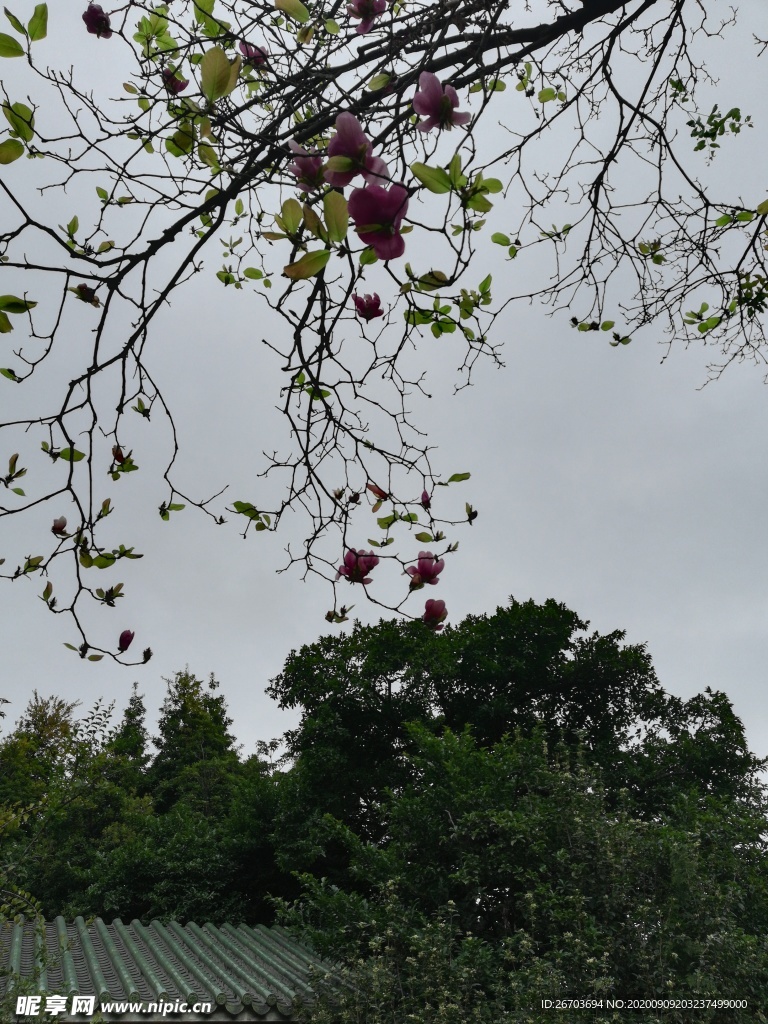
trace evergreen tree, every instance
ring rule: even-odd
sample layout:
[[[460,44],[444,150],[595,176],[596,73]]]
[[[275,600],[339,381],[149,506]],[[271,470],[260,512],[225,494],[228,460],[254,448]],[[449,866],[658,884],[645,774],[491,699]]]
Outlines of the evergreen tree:
[[[158,811],[164,813],[183,798],[207,816],[222,814],[226,809],[233,776],[239,765],[234,736],[228,730],[233,721],[228,716],[225,697],[214,692],[220,687],[212,674],[206,685],[186,669],[166,681],[167,693],[162,705],[157,736],[153,739],[157,752],[147,772],[148,784]]]

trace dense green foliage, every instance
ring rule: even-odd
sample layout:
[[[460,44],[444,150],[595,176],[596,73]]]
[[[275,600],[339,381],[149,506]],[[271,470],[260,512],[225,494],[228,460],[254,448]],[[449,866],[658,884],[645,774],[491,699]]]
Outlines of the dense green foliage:
[[[275,741],[245,760],[238,755],[224,697],[185,670],[169,681],[151,750],[142,698],[135,690],[117,726],[101,706],[79,721],[74,704],[35,695],[15,729],[0,742],[0,868],[6,885],[33,893],[47,914],[271,922],[277,914],[347,968],[351,987],[311,1010],[315,1024],[538,1021],[538,1000],[557,996],[749,999],[749,1017],[729,1010],[728,1021],[755,1020],[768,995],[768,867],[763,763],[748,751],[742,725],[724,694],[708,690],[685,703],[662,690],[644,647],[625,644],[622,632],[601,636],[560,603],[512,603],[492,616],[473,617],[438,636],[417,623],[383,622],[294,651],[267,692],[283,706],[301,709],[299,726],[282,737],[287,753],[273,764]],[[17,803],[32,808],[24,820],[12,810]],[[664,1022],[689,1019],[667,1011]]]

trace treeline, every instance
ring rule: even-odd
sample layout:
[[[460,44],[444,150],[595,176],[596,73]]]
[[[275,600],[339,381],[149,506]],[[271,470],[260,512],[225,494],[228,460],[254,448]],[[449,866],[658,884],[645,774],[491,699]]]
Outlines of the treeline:
[[[321,951],[348,964],[354,984],[333,1008],[314,1007],[317,1024],[403,1020],[446,1022],[539,1021],[540,999],[555,996],[747,999],[749,1009],[729,1011],[728,1021],[757,1020],[768,995],[768,868],[764,763],[748,751],[742,725],[724,694],[709,690],[685,702],[662,690],[644,647],[625,644],[621,631],[599,636],[561,603],[512,603],[492,616],[473,617],[437,636],[418,623],[383,622],[294,651],[266,691],[284,708],[300,708],[300,725],[245,759],[238,755],[226,703],[214,678],[204,683],[185,670],[169,680],[155,738],[148,735],[143,701],[136,689],[117,723],[102,706],[80,719],[75,704],[35,694],[15,729],[0,742],[0,800],[7,824],[0,835],[0,868],[4,887],[30,892],[47,915],[272,923],[276,915],[299,928]],[[690,1020],[690,1010],[664,1012],[664,1022]],[[714,1008],[696,1020],[720,1020]]]

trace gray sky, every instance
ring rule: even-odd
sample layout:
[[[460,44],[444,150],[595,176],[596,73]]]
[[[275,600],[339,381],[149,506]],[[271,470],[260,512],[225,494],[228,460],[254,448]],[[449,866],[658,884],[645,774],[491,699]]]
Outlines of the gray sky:
[[[663,687],[685,699],[709,686],[728,693],[757,753],[768,756],[768,713],[764,692],[767,549],[764,522],[768,486],[764,454],[768,409],[760,368],[734,365],[720,381],[702,388],[711,356],[701,345],[675,349],[663,364],[659,336],[648,330],[626,347],[610,348],[605,334],[573,332],[565,312],[551,319],[536,305],[508,309],[496,324],[496,339],[505,339],[504,370],[478,363],[473,387],[453,396],[454,371],[464,356],[457,338],[424,336],[418,354],[429,368],[432,399],[417,406],[415,418],[440,450],[438,462],[443,472],[471,471],[472,479],[448,490],[454,511],[469,500],[481,513],[475,524],[449,534],[461,547],[449,557],[439,585],[415,596],[444,598],[453,624],[468,614],[491,613],[508,598],[563,601],[600,632],[625,628],[628,642],[647,644]],[[219,529],[191,508],[162,523],[156,509],[166,493],[149,474],[165,434],[139,422],[131,439],[141,471],[104,488],[129,514],[113,539],[134,545],[146,556],[98,583],[125,581],[127,595],[114,611],[100,613],[99,637],[135,629],[137,650],[150,645],[156,655],[139,669],[84,662],[60,645],[77,639],[66,617],[52,617],[34,595],[43,589],[38,580],[0,585],[5,694],[12,699],[8,722],[18,717],[33,689],[92,704],[99,696],[125,705],[136,678],[153,717],[165,693],[162,679],[187,665],[198,676],[216,673],[245,752],[294,725],[295,715],[280,712],[262,691],[291,650],[335,630],[323,620],[333,596],[317,577],[303,584],[295,571],[277,576],[286,543],[299,543],[303,524],[287,516],[281,533],[239,539],[234,523]],[[227,294],[213,277],[219,254],[213,249],[204,275],[178,297],[159,331],[154,365],[175,395],[187,461],[180,467],[183,480],[208,494],[231,482],[227,500],[252,500],[261,448],[286,447],[285,431],[272,409],[282,382],[276,362],[257,343],[265,331],[285,328],[252,293]],[[29,539],[29,553],[40,547],[39,531],[8,518],[0,523],[0,546]],[[758,152],[763,126],[733,144],[738,167]],[[350,585],[349,598],[362,622],[376,622],[381,613]],[[494,260],[494,292],[503,297],[506,276],[521,269]],[[393,595],[393,583],[379,566],[371,592]],[[365,290],[381,290],[384,273],[373,267]],[[73,45],[92,55],[95,39],[73,35]],[[715,171],[726,176],[732,166],[724,150]],[[370,531],[361,527],[359,546],[377,534],[372,515]],[[78,31],[78,13],[68,31]]]

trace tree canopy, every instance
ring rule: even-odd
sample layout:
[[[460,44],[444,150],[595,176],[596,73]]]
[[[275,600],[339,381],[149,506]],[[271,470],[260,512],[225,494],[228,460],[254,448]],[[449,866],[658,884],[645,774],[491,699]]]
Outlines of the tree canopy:
[[[0,299],[5,420],[0,425],[8,460],[1,517],[49,517],[35,552],[2,548],[7,580],[39,576],[48,608],[75,617],[74,649],[84,658],[128,658],[133,631],[93,624],[87,598],[108,610],[120,604],[119,561],[141,557],[121,509],[120,481],[140,469],[148,444],[168,442],[158,515],[167,522],[194,505],[216,523],[235,522],[244,535],[273,533],[291,507],[306,515],[306,542],[287,561],[327,579],[335,591],[329,621],[344,621],[355,592],[438,628],[449,612],[439,598],[419,604],[412,594],[438,582],[460,522],[474,522],[476,509],[438,486],[461,483],[470,471],[438,463],[412,409],[429,387],[427,338],[454,335],[466,345],[459,383],[468,381],[478,358],[501,359],[500,320],[514,301],[542,300],[559,328],[597,333],[619,349],[651,324],[664,331],[667,344],[702,339],[713,346],[713,375],[733,360],[763,359],[767,201],[744,174],[718,175],[715,155],[754,124],[736,95],[708,108],[718,38],[734,31],[735,13],[707,0],[602,0],[515,8],[507,4],[370,0],[328,4],[298,0],[173,0],[165,4],[136,3],[112,12],[92,3],[81,13],[37,4],[29,16],[7,11],[0,55],[18,75],[6,84],[0,184],[9,213],[0,235],[7,292]],[[226,495],[206,470],[194,492],[177,480],[184,444],[154,365],[170,307],[182,317],[200,273],[215,274],[224,293],[249,292],[251,308],[268,310],[275,325],[261,339],[283,376],[278,398],[288,429],[285,445],[265,454],[259,486],[247,467]],[[371,586],[388,568],[403,576],[402,588],[393,602]],[[77,31],[90,57],[71,66],[65,42]],[[764,54],[765,42],[738,37],[745,65]],[[506,273],[478,275],[473,268],[492,253]],[[234,345],[241,334],[223,325],[220,343]],[[93,85],[97,63],[115,80]],[[198,356],[177,375],[197,372]],[[244,435],[244,452],[260,447]]]
[[[564,604],[513,601],[490,616],[474,616],[437,634],[400,619],[322,639],[292,654],[268,691],[281,705],[301,709],[299,726],[244,759],[233,743],[227,704],[214,678],[205,683],[186,669],[169,679],[155,739],[149,744],[143,699],[135,690],[117,725],[100,704],[80,719],[75,705],[35,695],[13,730],[0,740],[0,888],[37,900],[45,914],[273,923],[277,915],[346,967],[350,987],[341,1003],[316,1008],[315,1024],[414,1019],[415,1023],[520,1021],[543,1024],[539,1000],[559,996],[748,999],[749,1008],[732,1019],[753,1021],[768,983],[765,763],[748,751],[743,726],[724,694],[708,690],[684,703],[661,688],[644,647],[625,644],[621,631],[601,636]],[[687,1011],[640,1017],[645,1024],[690,1019]]]

